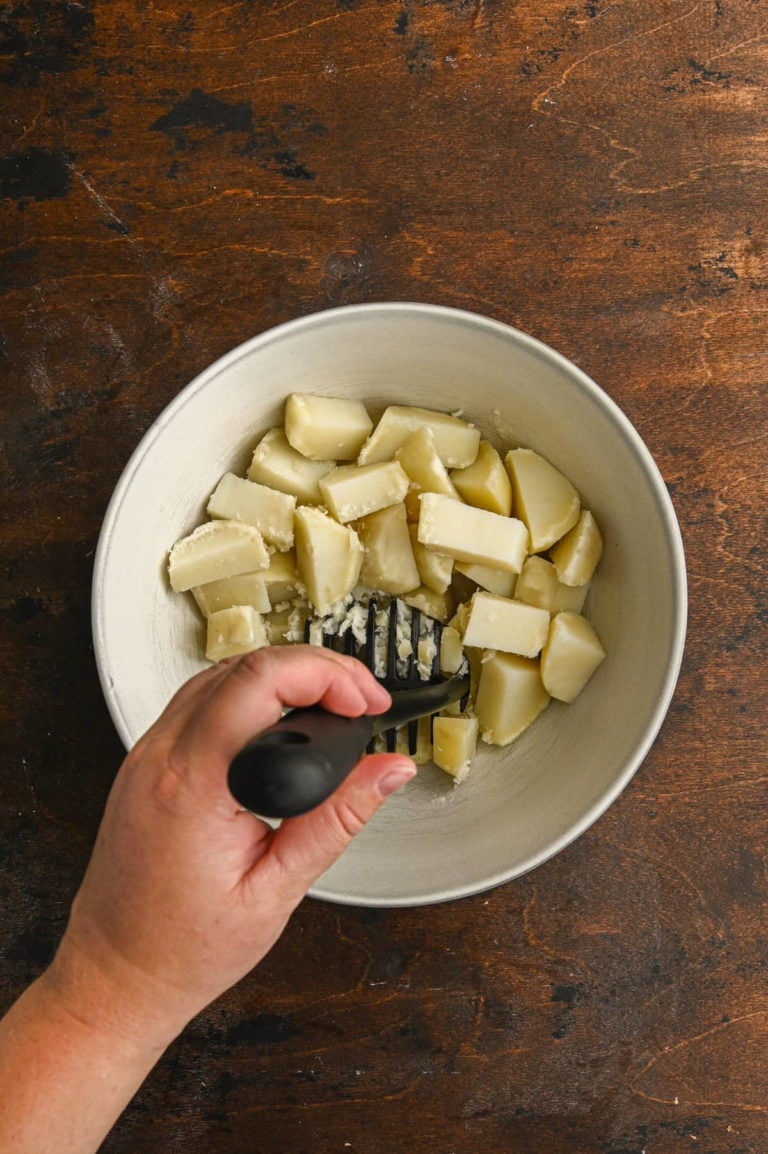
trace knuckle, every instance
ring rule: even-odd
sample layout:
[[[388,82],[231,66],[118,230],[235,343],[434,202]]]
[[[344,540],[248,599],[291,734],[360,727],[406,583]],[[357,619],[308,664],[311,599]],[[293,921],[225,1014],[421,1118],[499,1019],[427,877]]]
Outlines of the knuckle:
[[[179,810],[181,800],[186,791],[179,775],[171,771],[161,774],[154,783],[152,789],[152,797],[155,807],[162,813],[169,815],[175,815]]]
[[[245,677],[261,676],[270,662],[270,654],[263,649],[255,649],[233,660],[232,676]]]
[[[366,823],[366,819],[351,802],[341,798],[336,801],[329,809],[329,823],[331,831],[337,841],[341,844],[345,844],[359,833]]]
[[[171,747],[166,751],[162,764],[162,769],[158,772],[151,785],[151,797],[158,810],[167,815],[176,816],[184,809],[191,792],[188,761],[177,748]]]

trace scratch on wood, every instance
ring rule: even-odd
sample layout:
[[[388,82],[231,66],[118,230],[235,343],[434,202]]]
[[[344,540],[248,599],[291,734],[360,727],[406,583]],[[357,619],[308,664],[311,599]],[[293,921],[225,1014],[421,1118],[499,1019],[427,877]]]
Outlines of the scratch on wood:
[[[79,180],[90,196],[105,216],[119,227],[122,233],[131,244],[137,244],[128,234],[128,227],[102,196],[98,192],[84,174],[72,162],[68,162],[67,166],[70,170]]]
[[[650,37],[662,30],[684,21],[696,14],[702,6],[702,0],[698,1],[690,10],[678,16],[647,29],[633,33],[601,48],[597,48],[581,57],[566,68],[558,81],[540,93],[534,98],[533,107],[535,111],[541,111],[540,106],[549,94],[562,88],[576,69],[591,59],[609,54],[625,44],[633,43]]]
[[[152,312],[158,321],[164,321],[166,312],[175,311],[174,292],[169,282],[151,269],[148,257],[141,243],[130,234],[129,226],[121,219],[108,202],[87,178],[71,161],[66,165],[81,183],[90,197],[104,216],[116,226],[119,233],[126,241],[134,252],[151,289],[149,301]]]

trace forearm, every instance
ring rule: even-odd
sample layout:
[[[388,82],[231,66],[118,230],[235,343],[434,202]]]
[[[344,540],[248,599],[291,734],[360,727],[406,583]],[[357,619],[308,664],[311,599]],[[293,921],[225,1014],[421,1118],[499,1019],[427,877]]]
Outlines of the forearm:
[[[24,993],[0,1023],[0,1086],[4,1087],[0,1112],[0,1149],[6,1154],[90,1154],[96,1150],[163,1052],[163,1045],[138,1043],[113,1031],[104,1031],[66,1005],[49,976],[45,974]]]
[[[318,647],[288,646],[260,650],[226,666],[211,667],[183,685],[153,728],[131,750],[113,785],[89,867],[72,909],[69,925],[50,969],[19,999],[0,1024],[0,1151],[4,1154],[92,1154],[172,1040],[192,1018],[257,964],[277,940],[297,903],[392,792],[415,774],[413,762],[393,753],[364,757],[335,794],[311,812],[284,823],[275,831],[240,808],[225,785],[230,760],[260,726],[280,716],[284,707],[316,704],[347,717],[384,710],[391,699],[360,661]]]

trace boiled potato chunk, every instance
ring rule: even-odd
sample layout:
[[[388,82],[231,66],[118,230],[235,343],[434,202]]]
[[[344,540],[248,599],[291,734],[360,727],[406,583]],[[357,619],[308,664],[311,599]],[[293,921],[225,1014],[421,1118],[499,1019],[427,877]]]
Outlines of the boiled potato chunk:
[[[420,583],[440,594],[444,593],[450,584],[452,579],[454,563],[452,558],[437,552],[422,544],[418,539],[418,527],[411,523],[408,528],[414,557],[420,577]]]
[[[479,430],[462,420],[444,413],[417,407],[401,406],[390,406],[385,410],[374,431],[363,447],[358,458],[358,463],[362,465],[391,459],[411,433],[424,426],[431,428],[436,449],[440,459],[447,468],[462,468],[471,464],[476,457],[480,438]]]
[[[488,591],[503,597],[512,598],[515,594],[515,590],[518,578],[517,574],[489,566],[466,562],[457,562],[455,567],[457,572],[462,574],[475,583]]]
[[[461,634],[453,626],[445,625],[441,632],[440,645],[440,669],[442,674],[450,676],[458,672],[464,662],[464,658]]]
[[[476,749],[478,730],[478,723],[476,717],[456,716],[436,716],[433,721],[433,759],[436,766],[453,776],[458,785],[467,777]]]
[[[176,593],[230,576],[266,568],[269,563],[269,556],[261,534],[255,527],[235,521],[213,520],[198,526],[192,533],[176,542],[170,551],[168,570],[170,585]]]
[[[253,525],[259,530],[266,541],[280,549],[289,549],[293,542],[293,519],[296,503],[296,497],[230,473],[225,473],[208,501],[207,512],[213,518],[240,521]]]
[[[211,614],[207,620],[207,634],[206,655],[209,660],[217,662],[225,658],[249,652],[269,644],[263,619],[250,605],[221,609]]]
[[[456,629],[462,639],[465,632],[471,610],[471,601],[458,603],[453,618],[448,622],[452,628]]]
[[[316,461],[310,460],[299,453],[290,445],[282,428],[274,428],[265,435],[256,447],[248,473],[249,480],[294,496],[299,503],[310,504],[321,504],[322,498],[318,481],[335,467],[334,460]]]
[[[270,611],[271,605],[263,574],[264,570],[217,580],[204,585],[193,587],[191,591],[202,614],[206,617],[217,611],[235,606],[250,605],[258,614]]]
[[[531,449],[519,448],[506,453],[505,464],[512,482],[516,514],[527,526],[530,537],[530,553],[538,553],[548,549],[576,524],[579,517],[580,501],[578,493],[569,480],[547,460]]]
[[[561,583],[554,565],[542,557],[534,555],[526,559],[518,579],[515,594],[516,599],[547,610],[552,614],[565,610],[580,612],[583,607],[589,586],[570,587]]]
[[[499,454],[489,441],[481,440],[475,461],[465,469],[451,471],[450,478],[461,497],[467,503],[504,516],[510,516],[512,508],[512,487],[509,477]]]
[[[308,597],[317,612],[321,615],[353,589],[358,579],[363,558],[363,548],[355,531],[339,523],[320,510],[309,506],[300,506],[295,513],[295,529],[297,568]]]
[[[550,551],[550,555],[560,581],[566,586],[581,587],[589,583],[601,558],[603,549],[603,539],[592,513],[584,510],[575,526],[564,535]]]
[[[305,626],[309,616],[309,607],[305,605],[289,605],[284,608],[274,609],[264,616],[264,621],[269,645],[295,644],[304,642]]]
[[[605,657],[605,652],[594,628],[587,619],[576,613],[564,611],[552,618],[548,639],[541,656],[541,679],[548,693],[559,700],[568,703],[574,701]]]
[[[404,595],[403,600],[410,606],[417,609],[422,613],[444,624],[452,617],[455,609],[455,604],[449,592],[437,593],[425,586],[421,586],[413,592]]]
[[[485,649],[494,649],[531,658],[538,655],[547,640],[550,622],[549,613],[545,610],[486,592],[482,591],[474,595],[471,604],[469,617],[464,634],[464,645]]]
[[[264,570],[262,574],[270,602],[273,607],[282,602],[293,599],[304,591],[297,567],[295,550],[289,550],[284,552],[276,552],[271,555],[268,568]]]
[[[430,491],[440,493],[458,499],[458,493],[436,449],[434,434],[431,427],[425,425],[410,434],[395,454],[395,458],[402,466],[416,492]]]
[[[493,652],[484,655],[482,663],[474,709],[479,725],[482,739],[494,745],[506,745],[519,736],[549,704],[550,698],[541,681],[538,661],[507,653]]]
[[[325,503],[337,520],[343,523],[363,517],[380,509],[403,501],[409,487],[409,478],[396,460],[363,466],[351,465],[337,467],[320,480],[319,485]]]
[[[418,528],[418,539],[424,544],[457,560],[487,565],[515,573],[519,572],[527,552],[528,532],[524,524],[515,518],[507,517],[457,502],[441,494],[424,493],[421,498],[421,510]]]
[[[372,590],[397,595],[415,590],[421,582],[411,543],[404,505],[400,503],[383,508],[360,519],[356,528],[365,552],[359,577],[362,584]]]
[[[289,444],[305,457],[316,461],[356,459],[363,444],[372,431],[373,424],[362,402],[298,393],[294,393],[287,398],[285,409],[285,432]]]

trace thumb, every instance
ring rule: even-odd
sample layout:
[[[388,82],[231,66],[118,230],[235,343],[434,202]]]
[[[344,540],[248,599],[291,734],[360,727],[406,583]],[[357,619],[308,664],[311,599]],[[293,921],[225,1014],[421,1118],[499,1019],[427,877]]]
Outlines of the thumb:
[[[389,795],[401,787],[415,775],[416,767],[411,759],[398,754],[375,754],[364,757],[342,784],[325,802],[308,813],[285,821],[274,833],[269,851],[271,862],[282,873],[281,888],[293,899],[299,901],[318,877],[336,861]]]

